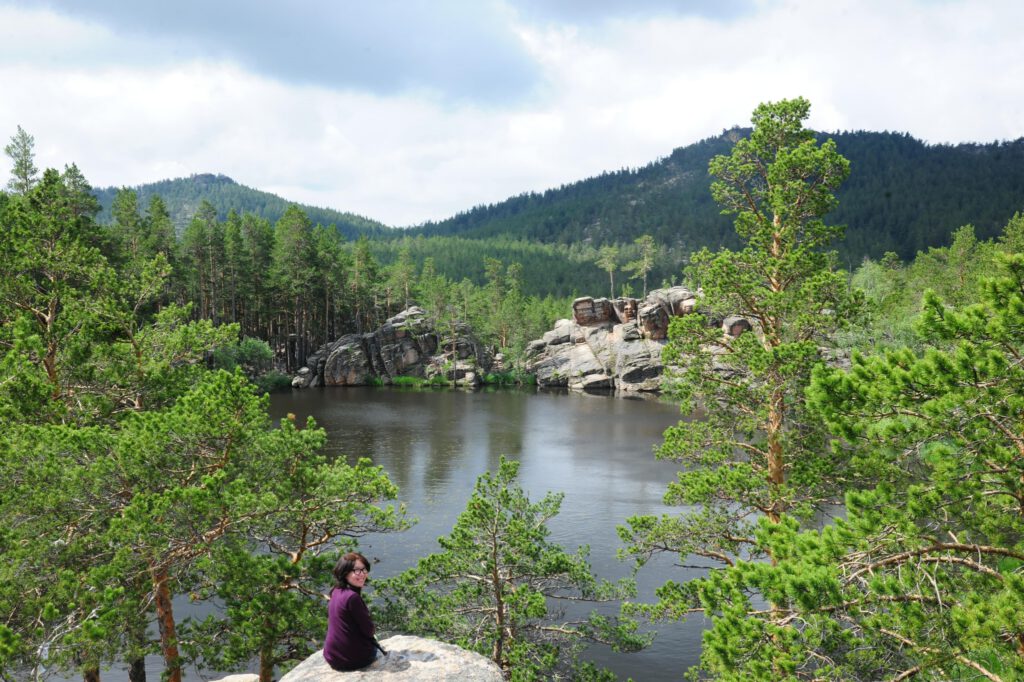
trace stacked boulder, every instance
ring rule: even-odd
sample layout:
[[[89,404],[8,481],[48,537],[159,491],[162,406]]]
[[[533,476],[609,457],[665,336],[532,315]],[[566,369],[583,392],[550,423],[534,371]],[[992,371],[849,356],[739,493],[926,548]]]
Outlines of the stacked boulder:
[[[490,350],[477,341],[466,324],[458,323],[445,336],[436,329],[432,321],[422,309],[414,306],[389,319],[379,328],[371,333],[346,335],[321,347],[307,359],[307,366],[300,369],[291,386],[298,388],[325,386],[359,386],[379,383],[390,384],[398,376],[409,376],[430,379],[438,375],[457,385],[473,387],[481,383],[483,373],[490,371],[493,361]]]
[[[536,375],[539,386],[564,387],[575,390],[612,389],[623,391],[659,391],[662,371],[661,352],[667,340],[668,326],[671,318],[692,313],[696,308],[698,295],[683,286],[651,291],[645,299],[625,298],[610,299],[585,297],[576,299],[573,304],[573,318],[560,320],[541,338],[530,343],[527,348],[527,371]]]

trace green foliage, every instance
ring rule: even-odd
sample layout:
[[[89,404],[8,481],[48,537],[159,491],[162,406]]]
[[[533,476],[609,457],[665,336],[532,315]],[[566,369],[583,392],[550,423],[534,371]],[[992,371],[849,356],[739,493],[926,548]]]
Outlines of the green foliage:
[[[618,247],[613,245],[605,245],[599,250],[594,262],[609,275],[609,298],[615,298],[614,274],[619,264],[619,259],[620,255]]]
[[[392,386],[410,388],[418,388],[423,386],[428,383],[427,379],[421,377],[407,376],[398,376],[391,379]]]
[[[558,513],[562,496],[548,493],[540,502],[531,502],[515,481],[519,463],[502,458],[497,471],[479,477],[464,512],[459,516],[450,535],[438,539],[443,551],[420,560],[415,567],[400,575],[377,583],[384,604],[380,606],[380,622],[390,628],[448,640],[483,654],[497,662],[512,680],[557,679],[578,679],[595,673],[591,665],[580,668],[575,658],[585,641],[604,641],[626,650],[646,645],[647,638],[636,633],[634,623],[595,615],[582,623],[560,622],[559,600],[605,600],[632,595],[633,585],[599,583],[591,574],[585,546],[572,555],[549,541],[547,522]]]
[[[916,328],[922,350],[898,349],[875,355],[855,354],[850,370],[817,368],[807,394],[808,403],[842,439],[834,444],[834,453],[849,452],[856,470],[878,482],[872,489],[846,492],[844,517],[819,530],[802,531],[791,518],[775,525],[762,518],[756,530],[757,545],[775,560],[771,563],[737,562],[735,566],[687,587],[687,593],[716,618],[705,636],[701,667],[717,679],[847,680],[852,679],[1018,679],[1024,672],[1020,649],[1024,627],[1020,499],[1024,499],[1020,426],[1024,421],[1024,375],[1020,361],[1024,335],[1024,254],[1006,253],[996,255],[997,277],[982,278],[977,303],[953,307],[932,292],[926,293]],[[776,606],[768,611],[755,595]]]
[[[273,355],[265,342],[239,336],[239,325],[192,319],[192,308],[167,302],[168,253],[153,247],[131,192],[119,195],[117,225],[108,233],[97,228],[83,193],[88,186],[72,166],[63,176],[50,169],[25,196],[0,194],[0,349],[0,416],[0,554],[0,675],[18,675],[35,666],[92,676],[115,659],[139,666],[147,653],[161,652],[167,680],[179,681],[184,655],[203,657],[220,650],[218,662],[236,664],[259,657],[264,681],[322,634],[323,597],[318,594],[337,546],[365,533],[405,528],[404,511],[382,504],[398,492],[378,466],[327,461],[319,453],[325,434],[311,422],[301,429],[287,421],[274,428],[267,414],[267,404],[242,372],[211,371],[209,365],[265,367]],[[207,207],[191,225],[184,261],[200,307],[216,317],[231,310],[221,293],[233,286],[218,267],[226,246],[247,235],[246,219],[226,230]],[[187,593],[196,599],[218,599],[227,607],[224,618],[182,630],[174,614],[174,596]],[[253,604],[271,609],[260,622],[252,622]],[[160,202],[154,202],[151,217],[161,217]]]
[[[8,145],[4,146],[4,152],[12,161],[11,177],[7,186],[12,193],[24,195],[28,193],[36,183],[38,170],[34,163],[34,138],[18,125],[16,133],[12,137]]]
[[[270,369],[273,358],[273,352],[265,341],[247,337],[236,343],[215,349],[212,356],[214,368],[232,371],[239,367],[243,368],[246,374],[254,379]]]
[[[519,372],[510,371],[508,372],[488,373],[483,376],[483,384],[490,386],[509,386],[520,385],[526,382],[531,375],[525,375]]]
[[[657,250],[657,246],[653,237],[645,234],[636,239],[635,243],[639,251],[639,255],[637,259],[626,264],[625,269],[632,274],[633,277],[641,279],[643,283],[642,298],[647,297],[647,277],[654,267]]]
[[[259,393],[272,393],[290,389],[292,380],[291,376],[275,370],[272,370],[255,378],[254,382]]]
[[[717,179],[711,190],[726,212],[736,215],[736,231],[745,245],[741,251],[702,252],[694,256],[688,275],[704,287],[699,313],[672,320],[663,359],[670,368],[666,391],[690,418],[667,430],[657,457],[681,462],[682,468],[665,493],[665,504],[686,506],[689,511],[681,516],[634,516],[619,533],[639,565],[660,551],[707,558],[722,566],[743,570],[741,559],[778,558],[758,536],[758,524],[809,523],[823,507],[841,502],[838,480],[847,480],[843,458],[829,452],[823,423],[807,412],[802,395],[814,366],[822,360],[819,345],[846,320],[857,301],[848,297],[843,276],[833,270],[834,254],[824,250],[842,229],[825,225],[822,218],[835,204],[834,191],[847,175],[849,166],[830,140],[819,145],[811,132],[801,127],[810,107],[804,99],[761,105],[754,111],[752,135],[736,143],[731,155],[713,158],[710,169]],[[723,612],[719,605],[707,603],[702,582],[685,585],[670,582],[657,591],[658,602],[636,609],[655,618],[682,619],[692,611]],[[723,331],[720,321],[728,314],[742,314],[754,328],[734,338]],[[752,594],[770,604],[772,611],[788,606],[789,595],[757,584]],[[770,627],[759,632],[776,655],[784,656],[787,644],[776,636],[777,623],[769,620]],[[785,679],[787,665],[780,665],[771,672],[756,669],[755,679]],[[722,653],[714,642],[707,642],[703,664],[717,672],[713,657]],[[755,628],[740,617],[732,623],[737,628]],[[707,584],[726,579],[713,570]]]
[[[1018,237],[1021,216],[1017,216],[1008,223],[1002,236],[995,240],[979,241],[971,224],[964,226],[953,232],[951,246],[933,248],[920,252],[912,262],[904,264],[891,252],[879,261],[865,260],[852,276],[850,285],[864,292],[867,304],[865,317],[856,327],[845,332],[839,339],[841,345],[866,351],[907,347],[923,350],[920,339],[914,332],[915,321],[921,314],[925,291],[932,290],[948,304],[960,306],[977,302],[980,282],[997,271],[996,256],[1000,253],[1020,252],[1022,242]]]

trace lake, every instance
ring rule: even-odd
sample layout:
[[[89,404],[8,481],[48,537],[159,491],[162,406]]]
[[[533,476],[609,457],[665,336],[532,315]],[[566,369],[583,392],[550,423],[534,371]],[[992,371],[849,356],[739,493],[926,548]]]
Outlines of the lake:
[[[473,392],[374,388],[322,388],[272,395],[271,412],[278,420],[291,411],[301,424],[309,414],[328,432],[330,453],[352,461],[364,455],[383,467],[401,490],[400,496],[419,523],[406,533],[363,538],[360,544],[368,558],[381,560],[372,570],[375,577],[392,575],[415,563],[417,558],[439,550],[436,538],[448,533],[469,497],[478,475],[496,468],[501,455],[520,461],[520,483],[534,501],[549,491],[564,493],[561,513],[550,524],[553,540],[570,549],[588,543],[595,574],[611,580],[626,576],[632,566],[614,557],[621,544],[614,529],[633,514],[668,512],[661,500],[667,483],[675,478],[677,464],[655,460],[653,450],[666,428],[680,420],[677,406],[657,400],[586,394],[506,390]],[[685,624],[659,624],[654,646],[631,655],[592,648],[590,659],[614,670],[624,680],[680,680],[685,669],[697,661],[703,622],[698,617]],[[641,597],[653,598],[653,590],[669,578],[682,579],[693,573],[674,566],[675,557],[663,557],[642,569],[640,576]]]
[[[675,478],[676,464],[654,460],[653,447],[662,441],[662,432],[680,419],[677,406],[654,399],[525,390],[463,391],[341,387],[298,390],[271,395],[270,411],[275,420],[293,412],[301,425],[310,414],[327,431],[329,455],[353,461],[364,456],[381,465],[400,489],[400,499],[418,523],[405,533],[363,537],[359,549],[374,561],[373,577],[388,577],[414,564],[416,559],[439,550],[436,539],[449,532],[470,495],[478,475],[496,468],[501,455],[520,461],[520,485],[537,501],[549,490],[565,494],[560,515],[550,522],[552,540],[571,550],[584,543],[591,547],[591,562],[597,577],[613,580],[628,575],[632,566],[614,557],[621,544],[614,529],[632,515],[671,511],[660,502],[667,483]],[[591,647],[586,657],[638,682],[682,679],[683,672],[698,660],[703,620],[695,617],[684,624],[657,624],[658,636],[652,647],[634,654],[617,654],[604,647]],[[654,589],[668,579],[682,580],[693,575],[693,570],[675,567],[676,557],[663,556],[644,567],[639,576],[640,598],[652,599]],[[159,680],[162,667],[159,657],[147,658],[148,679]],[[105,682],[126,682],[125,671],[116,669],[103,673]],[[192,606],[182,599],[176,600],[176,615],[181,619]]]

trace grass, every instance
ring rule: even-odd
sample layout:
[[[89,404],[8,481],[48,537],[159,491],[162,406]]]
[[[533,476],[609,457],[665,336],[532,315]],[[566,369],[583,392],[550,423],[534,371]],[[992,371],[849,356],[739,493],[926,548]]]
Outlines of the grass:
[[[493,386],[528,386],[536,384],[536,376],[518,371],[514,371],[495,373],[488,373],[483,376],[482,380],[484,385]]]
[[[423,386],[428,381],[425,379],[420,377],[410,376],[397,376],[392,379],[392,385],[398,387],[403,387],[418,388]]]

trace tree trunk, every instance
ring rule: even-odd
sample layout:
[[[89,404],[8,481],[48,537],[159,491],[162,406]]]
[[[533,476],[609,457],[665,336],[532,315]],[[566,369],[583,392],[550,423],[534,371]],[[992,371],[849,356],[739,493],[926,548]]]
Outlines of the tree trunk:
[[[146,676],[145,661],[144,657],[140,656],[129,660],[128,661],[128,676],[129,682],[146,682]]]
[[[90,666],[83,669],[83,682],[100,682],[101,678],[98,666]]]
[[[782,431],[784,420],[785,399],[782,390],[777,389],[772,393],[769,403],[769,411],[767,428],[768,452],[768,476],[770,488],[774,490],[782,486],[785,482],[784,473],[784,455],[782,443]],[[768,516],[771,521],[776,523],[780,521],[781,515],[785,510],[778,500],[773,502]]]
[[[156,608],[161,650],[165,663],[165,682],[181,682],[182,676],[179,653],[177,645],[176,629],[170,592],[168,584],[169,579],[166,569],[150,563],[150,572],[154,593],[154,599]]]
[[[495,614],[496,636],[492,651],[492,658],[503,671],[508,671],[504,658],[505,650],[505,606],[504,602],[501,576],[499,570],[499,558],[497,538],[492,537],[491,558],[493,564],[490,579],[491,579],[495,605]]]
[[[259,682],[273,682],[274,665],[272,651],[267,649],[263,649],[260,651],[259,674]]]

